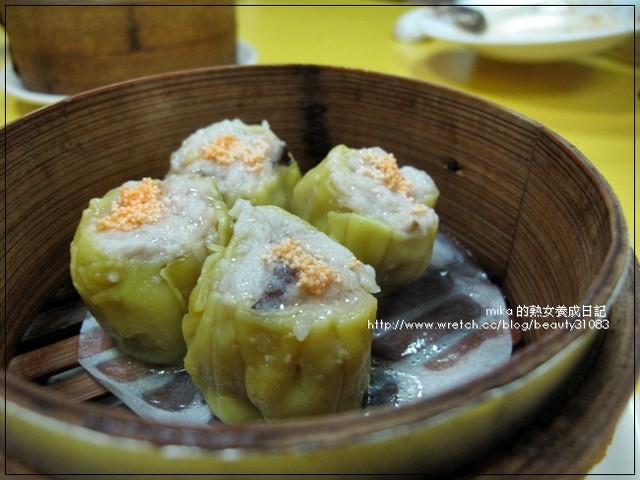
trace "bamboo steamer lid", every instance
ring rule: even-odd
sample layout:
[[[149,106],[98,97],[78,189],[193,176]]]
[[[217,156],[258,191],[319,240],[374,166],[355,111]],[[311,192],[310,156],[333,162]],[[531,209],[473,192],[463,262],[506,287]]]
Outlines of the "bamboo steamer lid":
[[[3,20],[9,39],[10,52],[14,66],[25,87],[33,91],[60,94],[72,94],[104,85],[146,75],[216,65],[236,63],[236,30],[234,6],[230,2],[214,1],[200,1],[180,2],[163,0],[154,2],[136,1],[121,4],[108,0],[88,2],[51,2],[35,5],[24,2],[5,2]]]

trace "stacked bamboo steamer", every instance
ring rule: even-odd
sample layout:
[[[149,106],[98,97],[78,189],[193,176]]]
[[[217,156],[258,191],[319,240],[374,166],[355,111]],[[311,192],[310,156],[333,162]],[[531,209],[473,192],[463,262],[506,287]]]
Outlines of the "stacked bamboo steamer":
[[[58,94],[72,94],[100,86],[146,75],[186,69],[236,63],[236,28],[234,7],[230,2],[197,0],[182,3],[174,1],[139,1],[119,2],[112,0],[94,1],[89,2],[61,1],[42,2],[37,5],[28,2],[10,1],[2,2],[5,7],[2,19],[9,38],[10,53],[15,70],[25,87],[31,91]]]

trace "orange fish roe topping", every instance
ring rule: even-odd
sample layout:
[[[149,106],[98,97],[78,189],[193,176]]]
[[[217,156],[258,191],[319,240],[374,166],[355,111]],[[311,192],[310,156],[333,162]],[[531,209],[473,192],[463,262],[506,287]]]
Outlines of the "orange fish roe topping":
[[[305,251],[301,242],[290,237],[286,237],[283,241],[273,246],[270,251],[263,259],[268,262],[282,262],[298,272],[298,277],[297,286],[316,296],[322,295],[332,284],[341,282],[341,277],[332,267],[321,258],[313,255]]]
[[[416,204],[413,204],[411,209],[411,213],[415,215],[421,215],[426,214],[429,209],[427,205],[419,203],[414,203]]]
[[[112,203],[111,209],[108,215],[99,220],[97,225],[99,231],[106,230],[111,230],[128,231],[145,224],[150,224],[155,222],[163,215],[165,207],[161,185],[159,181],[145,178],[133,186],[121,186],[118,199]]]
[[[202,153],[205,159],[224,166],[228,166],[236,162],[243,162],[249,171],[260,171],[263,167],[263,163],[269,148],[267,141],[258,136],[249,143],[241,141],[238,137],[232,134],[223,134],[215,138],[203,148]]]
[[[411,186],[410,182],[406,180],[399,170],[395,157],[391,153],[381,154],[377,153],[370,149],[363,151],[362,159],[369,168],[364,169],[364,173],[375,178],[381,179],[390,190],[402,193],[406,195],[410,192]]]
[[[348,265],[350,269],[354,269],[359,267],[359,266],[363,265],[363,263],[355,257],[352,257],[349,262]]]

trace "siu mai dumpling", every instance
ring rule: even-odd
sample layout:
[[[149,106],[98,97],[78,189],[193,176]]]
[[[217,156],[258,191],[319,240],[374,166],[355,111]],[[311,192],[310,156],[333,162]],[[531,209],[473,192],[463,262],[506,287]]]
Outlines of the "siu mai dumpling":
[[[248,125],[238,119],[217,122],[196,131],[183,141],[181,146],[171,155],[169,175],[185,173],[194,173],[215,178],[229,208],[231,208],[237,199],[246,199],[257,205],[275,205],[289,210],[293,187],[301,177],[299,167],[287,149],[285,142],[276,136],[266,121],[258,125]]]
[[[108,192],[104,197],[92,199],[84,212],[72,242],[70,272],[74,285],[87,307],[99,323],[115,340],[119,348],[128,355],[144,362],[162,364],[180,364],[186,352],[186,346],[181,330],[181,321],[187,310],[189,296],[198,279],[204,260],[215,252],[220,252],[229,240],[231,233],[231,218],[213,179],[185,174],[162,180],[147,178],[137,181],[130,181]]]
[[[308,416],[359,408],[369,382],[370,352],[377,302],[372,292],[378,292],[373,269],[357,260],[351,252],[301,219],[276,206],[254,206],[240,199],[230,212],[235,221],[233,236],[221,259],[206,260],[200,280],[191,295],[189,311],[183,322],[183,330],[188,346],[185,368],[217,417],[229,423]]]
[[[393,155],[378,147],[355,149],[340,145],[331,150],[326,158],[315,167],[307,172],[294,189],[292,211],[351,250],[359,260],[374,267],[378,284],[383,287],[399,284],[416,278],[423,273],[430,261],[438,225],[438,217],[433,208],[439,195],[436,185],[427,173],[411,166],[399,167]]]

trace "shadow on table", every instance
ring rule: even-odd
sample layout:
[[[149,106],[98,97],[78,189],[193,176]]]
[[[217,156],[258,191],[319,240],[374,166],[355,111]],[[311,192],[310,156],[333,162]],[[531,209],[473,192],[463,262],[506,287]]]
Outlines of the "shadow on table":
[[[588,60],[596,57],[586,57],[573,61],[546,63],[518,63],[494,60],[481,57],[468,48],[453,47],[449,50],[441,51],[423,59],[414,65],[414,70],[417,77],[425,77],[427,71],[440,77],[445,83],[493,96],[526,98],[535,96],[535,101],[559,108],[565,107],[576,108],[587,111],[626,111],[633,112],[633,71],[621,65],[621,68],[598,68]],[[610,63],[615,67],[615,61],[603,57],[596,60]],[[629,88],[630,97],[620,94],[620,89]],[[593,95],[579,95],[581,90],[597,93]]]

